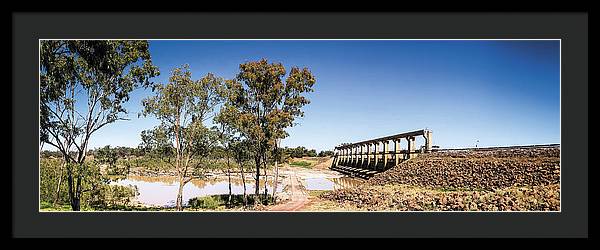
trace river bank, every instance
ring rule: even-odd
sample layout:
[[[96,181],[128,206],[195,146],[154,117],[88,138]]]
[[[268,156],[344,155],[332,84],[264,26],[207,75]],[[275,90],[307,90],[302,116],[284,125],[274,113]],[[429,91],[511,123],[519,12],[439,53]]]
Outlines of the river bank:
[[[337,172],[330,170],[328,164],[331,164],[331,158],[325,159],[310,159],[317,163],[309,167],[298,167],[286,163],[280,164],[278,170],[270,169],[265,174],[261,173],[259,188],[261,194],[264,194],[265,184],[269,195],[274,195],[275,199],[273,206],[263,206],[246,208],[217,206],[217,210],[239,211],[244,209],[252,210],[289,211],[298,209],[302,206],[291,209],[281,206],[288,203],[295,202],[304,197],[301,190],[334,190],[350,185],[350,180]],[[140,194],[130,201],[135,206],[141,206],[154,209],[163,209],[167,210],[173,208],[179,182],[175,171],[155,171],[138,167],[130,169],[129,174],[123,178],[113,181],[113,185],[130,185],[135,187]],[[208,202],[217,202],[221,195],[229,194],[230,184],[232,195],[254,194],[256,183],[252,172],[245,172],[243,180],[239,171],[233,171],[228,174],[226,171],[212,171],[205,173],[202,177],[198,176],[184,186],[183,194],[184,198],[184,204],[189,210],[188,203],[190,199],[215,199]],[[276,193],[272,191],[276,188]]]

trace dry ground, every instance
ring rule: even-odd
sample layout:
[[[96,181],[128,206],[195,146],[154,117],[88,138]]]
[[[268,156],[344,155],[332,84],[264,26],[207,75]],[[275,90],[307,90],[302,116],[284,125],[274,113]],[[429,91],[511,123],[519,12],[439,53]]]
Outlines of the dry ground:
[[[316,195],[308,209],[371,211],[383,210],[388,211],[560,211],[560,148],[534,148],[532,149],[507,149],[487,151],[461,151],[439,152],[423,155],[402,163],[386,172],[375,175],[361,187],[325,192]]]

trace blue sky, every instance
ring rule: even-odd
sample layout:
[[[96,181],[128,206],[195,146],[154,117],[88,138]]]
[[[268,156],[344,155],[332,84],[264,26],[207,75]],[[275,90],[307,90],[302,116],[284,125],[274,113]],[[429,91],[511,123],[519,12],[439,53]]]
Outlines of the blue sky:
[[[535,41],[481,40],[232,40],[214,41],[190,40],[184,41],[152,40],[149,45],[153,63],[160,68],[161,75],[153,81],[166,82],[172,69],[186,63],[190,65],[195,80],[210,72],[223,78],[234,78],[240,63],[265,58],[272,62],[282,62],[288,71],[291,66],[308,67],[316,77],[315,92],[308,94],[311,103],[305,107],[305,117],[298,120],[299,125],[288,130],[290,136],[282,141],[282,146],[303,146],[320,150],[328,150],[343,142],[352,142],[426,128],[433,131],[433,143],[443,148],[473,147],[479,139],[478,146],[494,146],[560,143],[560,44],[558,40]],[[137,114],[141,111],[141,99],[151,94],[150,90],[135,90],[127,104],[129,121],[121,121],[107,126],[93,135],[89,148],[104,146],[137,146],[140,142],[140,132],[158,125],[158,121],[152,118],[138,118]]]

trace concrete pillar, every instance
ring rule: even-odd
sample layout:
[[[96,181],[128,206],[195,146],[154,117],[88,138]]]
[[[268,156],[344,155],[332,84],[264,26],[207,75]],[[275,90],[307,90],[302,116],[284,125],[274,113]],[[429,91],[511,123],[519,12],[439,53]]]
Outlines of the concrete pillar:
[[[358,168],[360,165],[360,145],[357,145],[356,148],[356,155],[355,164]]]
[[[395,139],[394,142],[394,152],[395,162],[395,166],[399,164],[400,150],[400,139]]]
[[[354,167],[356,164],[356,147],[354,144],[351,148],[351,165]]]
[[[432,148],[432,132],[428,130],[426,130],[424,134],[425,142],[425,148],[426,152],[431,152]]]
[[[337,151],[339,150],[335,149],[334,150],[334,158],[332,164],[332,166],[336,166],[337,154],[338,152]]]
[[[356,146],[353,145],[351,148],[351,164],[354,168],[356,161],[355,163],[356,157]]]
[[[359,162],[359,157],[360,147],[361,146],[357,145],[355,147],[355,166],[358,166]]]
[[[359,158],[359,145],[356,145],[355,148],[355,166],[358,166],[359,160],[358,162]]]
[[[351,161],[350,162],[351,156],[351,149],[349,146],[347,149],[347,161],[348,165],[349,165]]]
[[[378,144],[379,144],[377,141],[374,145],[374,167],[375,171],[377,169],[378,161]]]
[[[367,161],[367,168],[371,167],[370,166],[371,158],[371,153],[370,155],[371,149],[371,144],[369,143],[366,144],[367,150],[367,155],[366,153]]]
[[[351,148],[349,146],[346,150],[347,154],[347,164],[349,167],[351,156],[351,150],[350,152]]]
[[[364,165],[364,159],[363,150],[363,146],[361,143],[360,148],[359,166],[362,168]]]
[[[389,149],[389,141],[383,141],[382,144],[383,144],[382,149],[382,157],[383,165],[382,169],[385,169],[387,165],[387,161],[389,153],[387,152]]]
[[[350,152],[349,150],[351,149],[347,148],[346,149],[346,165],[350,164],[349,163]]]
[[[346,165],[347,167],[349,163],[350,151],[349,153],[349,148],[346,148],[345,151],[346,156],[345,159]]]
[[[347,157],[346,157],[347,159],[346,160],[347,164],[345,165],[350,166],[351,152],[350,150],[352,149],[349,147],[346,149]]]
[[[363,167],[367,166],[367,155],[368,157],[367,153],[368,147],[370,145],[364,144],[363,143],[363,148],[362,155],[363,153],[362,159],[363,159],[361,164]]]
[[[408,152],[408,159],[409,159],[413,158],[415,149],[415,137],[413,136],[409,136],[411,137],[407,137],[408,144],[407,148]]]

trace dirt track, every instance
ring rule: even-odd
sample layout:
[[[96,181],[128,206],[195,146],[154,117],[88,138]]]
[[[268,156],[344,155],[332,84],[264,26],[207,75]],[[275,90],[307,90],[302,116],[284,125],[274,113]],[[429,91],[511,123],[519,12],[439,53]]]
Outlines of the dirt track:
[[[333,158],[331,158],[318,164],[311,168],[293,167],[286,164],[280,168],[280,177],[283,178],[283,182],[284,188],[282,193],[278,193],[278,199],[282,200],[280,204],[273,206],[268,209],[270,211],[295,211],[302,210],[310,201],[308,192],[304,185],[304,179],[311,178],[332,178],[341,177],[341,174],[328,169],[332,162]]]
[[[274,206],[269,209],[271,211],[296,211],[300,209],[305,206],[308,202],[308,194],[297,175],[297,172],[294,170],[291,175],[287,176],[284,182],[284,192],[289,193],[289,200],[283,203]]]

